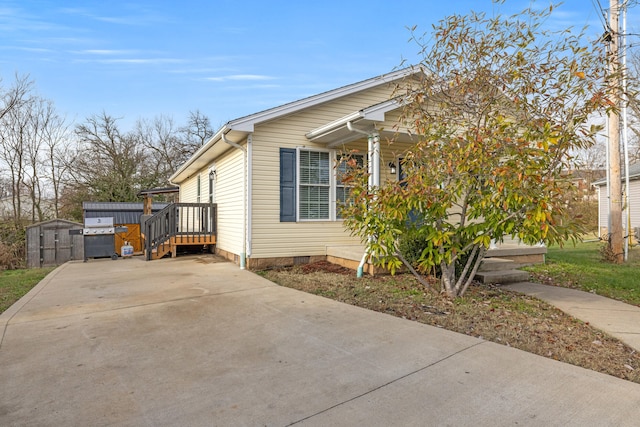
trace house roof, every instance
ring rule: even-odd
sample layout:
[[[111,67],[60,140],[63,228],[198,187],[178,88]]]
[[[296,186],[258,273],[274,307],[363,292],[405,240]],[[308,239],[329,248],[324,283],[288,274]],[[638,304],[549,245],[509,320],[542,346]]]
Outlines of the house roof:
[[[640,179],[640,162],[629,165],[629,180],[635,180]],[[603,186],[607,185],[607,179],[605,178],[600,180],[599,180],[592,183],[593,186]],[[621,179],[624,180],[626,176],[621,170]]]
[[[412,75],[423,72],[422,68],[409,67],[328,91],[279,106],[229,121],[224,125],[177,170],[170,178],[170,182],[180,182],[187,178],[193,173],[208,165],[221,154],[231,148],[231,144],[237,143],[244,139],[246,135],[254,131],[255,125],[286,116],[308,108],[365,90],[393,82]],[[352,114],[359,115],[354,119],[363,120],[372,120],[384,113],[385,109],[398,108],[398,104],[391,100],[368,107]],[[333,123],[336,127],[333,131],[346,127],[346,123],[343,118]],[[317,131],[319,139],[323,129],[319,128],[308,133],[312,135]],[[331,131],[329,124],[322,127],[327,127],[327,131]]]
[[[226,125],[232,130],[239,130],[249,132],[253,132],[255,124],[265,122],[277,118],[345,96],[384,84],[389,83],[416,73],[416,68],[409,67],[379,76],[338,88],[305,98],[270,109],[230,121]]]

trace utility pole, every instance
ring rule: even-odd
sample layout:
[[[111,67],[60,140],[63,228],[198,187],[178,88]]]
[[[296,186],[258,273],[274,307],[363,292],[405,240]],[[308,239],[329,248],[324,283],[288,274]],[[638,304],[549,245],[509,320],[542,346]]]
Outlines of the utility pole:
[[[622,191],[620,167],[620,123],[619,114],[621,101],[620,90],[619,22],[620,7],[618,0],[610,0],[610,31],[608,57],[610,80],[610,96],[613,107],[609,113],[609,127],[608,131],[610,168],[609,195],[609,217],[610,221],[609,240],[610,249],[614,262],[622,264],[624,255],[623,246],[622,217]]]

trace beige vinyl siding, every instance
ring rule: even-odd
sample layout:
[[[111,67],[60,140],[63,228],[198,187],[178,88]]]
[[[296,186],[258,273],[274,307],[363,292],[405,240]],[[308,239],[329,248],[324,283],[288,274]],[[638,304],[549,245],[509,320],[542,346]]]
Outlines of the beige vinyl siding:
[[[243,228],[244,210],[243,192],[244,153],[238,149],[234,149],[226,152],[222,157],[216,160],[215,202],[217,206],[218,233],[216,247],[225,251],[240,255],[243,247]]]
[[[196,203],[197,195],[197,178],[198,174],[194,174],[194,175],[190,177],[184,182],[180,184],[179,201],[183,203]]]
[[[340,99],[325,105],[321,105],[256,127],[253,137],[252,158],[253,171],[252,190],[253,205],[252,214],[251,258],[262,258],[287,257],[322,255],[326,255],[326,246],[356,244],[360,243],[359,238],[350,236],[349,232],[345,230],[341,221],[318,221],[280,222],[280,183],[279,179],[280,165],[279,156],[280,148],[292,148],[303,147],[313,149],[326,149],[325,144],[317,144],[309,142],[304,135],[311,130],[365,107],[389,99],[390,92],[388,88],[375,88],[375,89]],[[385,166],[389,161],[386,156],[393,157],[383,142],[382,179],[387,176],[389,170]],[[364,138],[343,148],[357,148],[366,156],[367,142]],[[340,152],[341,146],[335,149]]]
[[[241,254],[243,245],[243,174],[244,166],[243,151],[236,149],[225,152],[222,156],[215,161],[216,172],[215,189],[215,202],[217,206],[217,226],[216,247],[235,254]],[[197,175],[201,176],[201,194],[200,199],[203,204],[209,201],[209,172],[213,163],[189,178],[180,185],[180,202],[189,203],[197,203]]]

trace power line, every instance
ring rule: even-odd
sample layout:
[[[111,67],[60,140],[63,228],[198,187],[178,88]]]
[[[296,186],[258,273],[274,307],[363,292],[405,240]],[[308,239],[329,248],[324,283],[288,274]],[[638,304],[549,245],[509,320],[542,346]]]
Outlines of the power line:
[[[605,31],[605,32],[609,32],[610,30],[609,24],[607,21],[607,14],[602,6],[602,5],[599,0],[592,0],[592,3],[598,14],[598,16]]]

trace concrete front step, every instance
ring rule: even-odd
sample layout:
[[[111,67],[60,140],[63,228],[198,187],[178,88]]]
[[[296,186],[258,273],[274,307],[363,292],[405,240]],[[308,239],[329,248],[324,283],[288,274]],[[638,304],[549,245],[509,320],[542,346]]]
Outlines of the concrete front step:
[[[547,252],[547,248],[543,246],[533,246],[506,244],[502,244],[498,247],[487,251],[486,258],[496,258],[509,259],[513,260],[516,264],[513,268],[528,265],[544,263],[545,261],[545,256]]]
[[[498,258],[484,258],[479,268],[479,272],[499,271],[506,270],[511,270],[519,266],[514,261],[510,259]]]
[[[475,279],[485,284],[502,284],[520,282],[529,280],[529,273],[519,270],[512,269],[510,270],[486,271],[476,273]]]

